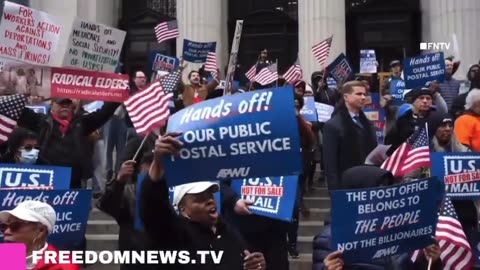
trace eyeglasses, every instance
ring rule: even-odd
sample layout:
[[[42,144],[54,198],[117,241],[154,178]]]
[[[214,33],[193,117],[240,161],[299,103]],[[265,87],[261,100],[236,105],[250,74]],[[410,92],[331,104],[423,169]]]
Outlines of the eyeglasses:
[[[17,222],[12,222],[8,224],[6,223],[0,223],[0,232],[5,233],[5,232],[9,227],[11,231],[11,232],[15,232],[22,228],[23,227],[29,224],[33,224],[33,222],[29,222],[15,221]]]

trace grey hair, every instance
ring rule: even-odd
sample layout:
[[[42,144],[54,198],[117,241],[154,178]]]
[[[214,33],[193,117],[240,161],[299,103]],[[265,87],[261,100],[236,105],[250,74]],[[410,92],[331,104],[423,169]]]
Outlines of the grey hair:
[[[466,102],[465,107],[466,110],[470,110],[473,107],[474,103],[480,101],[480,89],[476,88],[473,88],[468,94],[466,98]]]

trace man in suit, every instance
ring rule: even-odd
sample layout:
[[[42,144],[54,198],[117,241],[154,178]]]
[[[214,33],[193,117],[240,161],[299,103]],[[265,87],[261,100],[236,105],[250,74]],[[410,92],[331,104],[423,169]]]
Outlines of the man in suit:
[[[367,88],[363,82],[357,81],[352,81],[344,84],[340,90],[343,99],[334,112],[331,119],[324,125],[323,142],[323,151],[325,170],[325,174],[329,190],[341,189],[342,185],[340,177],[344,171],[350,168],[364,164],[366,158],[371,151],[377,146],[377,142],[375,130],[372,124],[367,118],[362,110],[366,102]]]

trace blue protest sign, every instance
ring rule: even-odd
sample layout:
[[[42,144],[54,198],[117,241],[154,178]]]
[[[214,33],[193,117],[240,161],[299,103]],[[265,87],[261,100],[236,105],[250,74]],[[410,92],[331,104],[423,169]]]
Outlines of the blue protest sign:
[[[167,132],[182,132],[179,138],[184,144],[178,157],[164,157],[165,175],[169,186],[174,186],[190,182],[215,179],[222,180],[241,178],[292,175],[299,175],[302,170],[302,161],[300,147],[299,131],[296,127],[297,119],[294,107],[293,88],[285,87],[253,91],[245,93],[225,96],[201,102],[188,107],[171,116],[168,121]],[[282,161],[282,166],[278,166],[278,161]]]
[[[141,188],[145,179],[146,174],[139,174],[137,177],[136,192],[136,196],[135,198],[136,202],[135,206],[134,225],[135,229],[139,231],[143,231],[144,229],[144,225],[142,220],[140,216],[140,204],[141,192]],[[217,203],[217,209],[218,213],[221,213],[221,193],[217,191],[214,195],[214,197]],[[175,188],[176,187],[169,187],[169,199],[171,204],[173,205],[173,195]],[[174,207],[177,212],[178,214],[178,209]]]
[[[313,122],[318,122],[318,119],[316,110],[314,97],[308,96],[309,97],[304,97],[304,107],[300,110],[300,114],[303,116],[306,121]]]
[[[28,105],[24,106],[32,110],[37,113],[48,114],[49,110],[49,106],[45,104],[46,105]]]
[[[329,89],[336,89],[337,87],[337,83],[335,79],[331,77],[328,77],[327,80],[327,84]]]
[[[47,203],[53,207],[56,213],[56,221],[52,233],[49,237],[48,242],[60,249],[68,249],[78,247],[82,241],[85,234],[86,228],[91,206],[92,190],[81,189],[83,190],[0,190],[0,211],[7,210],[12,210],[18,204],[26,200],[35,200]],[[2,236],[1,242],[4,241]]]
[[[331,192],[332,206],[332,220],[331,227],[332,231],[331,248],[335,250],[344,250],[342,257],[346,263],[369,262],[378,259],[423,248],[433,243],[438,219],[438,208],[444,194],[444,184],[435,177],[392,186],[365,189],[347,190],[340,190]]]
[[[352,78],[354,74],[352,66],[351,66],[346,57],[342,52],[328,67],[327,69],[330,75],[335,79],[337,83],[342,83],[347,81],[351,78]]]
[[[431,154],[431,170],[432,175],[437,177],[445,182],[447,195],[453,200],[476,200],[480,198],[480,153],[469,152],[463,153],[443,153],[435,152]]]
[[[390,83],[390,93],[392,96],[394,100],[394,105],[401,105],[404,103],[404,99],[405,83],[403,80],[399,79],[395,80],[391,80]]]
[[[445,76],[445,63],[444,56],[443,52],[436,52],[438,53],[433,53],[410,58],[406,58],[404,61],[404,76],[407,89],[412,89],[418,87],[423,87],[427,82],[436,80],[440,83],[444,82]]]
[[[70,189],[71,173],[71,168],[67,167],[31,165],[19,164],[0,164],[0,189],[25,188],[32,188],[37,187],[42,188],[65,189]]]
[[[178,58],[164,55],[158,52],[151,52],[149,55],[149,67],[150,65],[152,71],[163,71],[169,73],[175,70],[179,67],[180,62]]]
[[[185,39],[184,38],[183,49],[183,59],[188,62],[197,63],[205,63],[206,61],[207,56],[209,52],[215,52],[216,50],[216,42],[196,42]]]
[[[250,211],[254,214],[285,221],[291,221],[295,204],[298,184],[298,176],[281,176],[279,177],[273,177],[255,178],[232,180],[231,187],[241,196],[241,199],[252,201],[253,205],[249,206]]]

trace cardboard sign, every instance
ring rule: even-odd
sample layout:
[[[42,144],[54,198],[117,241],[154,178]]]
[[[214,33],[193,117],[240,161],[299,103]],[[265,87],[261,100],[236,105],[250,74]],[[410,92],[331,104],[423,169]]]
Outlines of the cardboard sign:
[[[309,97],[304,97],[304,107],[300,110],[300,114],[303,116],[306,121],[313,122],[318,122],[318,118],[316,109],[315,104],[314,97]]]
[[[197,63],[205,63],[206,61],[207,56],[209,52],[215,52],[216,50],[216,42],[197,42],[184,39],[183,48],[183,59],[188,62]]]
[[[75,18],[68,42],[66,53],[63,62],[63,66],[101,72],[114,72],[119,64],[119,60],[126,33],[127,32],[101,24],[84,20],[79,18]]]

